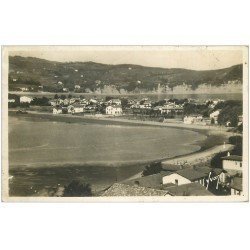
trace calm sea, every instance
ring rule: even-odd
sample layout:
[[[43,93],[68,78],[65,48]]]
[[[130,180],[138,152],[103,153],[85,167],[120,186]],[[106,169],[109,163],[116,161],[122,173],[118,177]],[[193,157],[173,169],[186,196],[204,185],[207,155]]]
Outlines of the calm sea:
[[[72,179],[79,178],[92,184],[96,190],[106,187],[116,181],[124,179],[140,171],[146,162],[158,159],[190,153],[199,149],[199,145],[195,145],[195,141],[205,139],[205,136],[194,131],[171,128],[137,126],[103,125],[84,123],[72,123],[58,122],[28,118],[9,116],[9,151],[10,173],[13,177],[10,183],[10,195],[40,195],[32,192],[51,186],[59,184],[62,185],[69,183]]]

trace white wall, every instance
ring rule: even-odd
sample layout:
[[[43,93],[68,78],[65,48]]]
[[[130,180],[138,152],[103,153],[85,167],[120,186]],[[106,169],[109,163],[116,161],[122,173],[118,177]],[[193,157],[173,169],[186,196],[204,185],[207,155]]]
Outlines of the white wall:
[[[181,185],[191,183],[191,181],[175,173],[172,174],[167,176],[164,176],[162,181],[163,183],[164,184],[171,183],[175,184],[175,180],[178,180],[178,185]]]
[[[242,171],[242,162],[238,161],[227,160],[223,160],[223,169],[228,170],[233,170]]]

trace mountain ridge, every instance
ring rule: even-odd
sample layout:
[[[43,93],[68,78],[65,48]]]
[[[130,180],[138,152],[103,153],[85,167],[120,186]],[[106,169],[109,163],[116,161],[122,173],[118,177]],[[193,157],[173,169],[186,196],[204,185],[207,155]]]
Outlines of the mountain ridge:
[[[51,61],[44,59],[32,57],[9,56],[9,84],[10,88],[18,88],[21,86],[31,87],[42,86],[48,91],[55,92],[59,90],[63,87],[68,89],[73,92],[76,84],[80,86],[79,92],[99,92],[112,90],[118,92],[169,92],[179,90],[197,91],[202,86],[209,89],[214,88],[226,88],[228,84],[232,89],[232,84],[239,88],[242,84],[243,68],[243,64],[234,65],[227,68],[212,70],[195,70],[179,68],[172,68],[150,67],[140,65],[126,64],[116,64],[118,65],[98,63],[93,61],[83,62],[63,62]]]

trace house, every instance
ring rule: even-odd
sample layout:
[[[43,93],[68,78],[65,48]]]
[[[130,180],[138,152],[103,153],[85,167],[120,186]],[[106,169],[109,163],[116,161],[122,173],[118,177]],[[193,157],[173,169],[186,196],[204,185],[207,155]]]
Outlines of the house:
[[[176,171],[176,172],[169,175],[163,177],[163,185],[166,184],[173,183],[171,184],[180,185],[187,184],[192,182],[196,182],[202,184],[200,185],[205,185],[205,181],[208,175],[207,174],[207,173],[200,172],[194,169],[188,168],[186,169],[184,169]]]
[[[81,105],[76,104],[68,106],[68,113],[73,113],[71,114],[79,113],[83,113],[84,111],[84,107]]]
[[[20,99],[20,103],[30,103],[33,99],[33,98],[25,96],[21,96]]]
[[[111,99],[106,103],[110,104],[115,105],[121,105],[121,100],[119,99]]]
[[[54,110],[52,111],[54,115],[55,114],[62,114],[62,108],[60,107],[61,108],[57,107],[52,109]]]
[[[69,92],[69,89],[64,87],[63,90],[63,92]]]
[[[242,186],[242,177],[234,177],[231,181],[230,187],[231,191],[231,195],[241,195],[243,189]]]
[[[196,124],[205,125],[205,122],[202,115],[188,115],[190,116],[185,116],[183,122],[184,120],[184,124]]]
[[[67,106],[68,104],[69,106],[70,100],[66,98],[66,99],[63,100],[63,105]]]
[[[63,104],[64,102],[64,100],[60,98],[59,97],[56,101],[56,104],[59,105]]]
[[[21,89],[20,87],[21,91],[23,91],[24,92],[30,90],[26,87],[21,87]]]
[[[76,85],[73,87],[77,90],[79,90],[81,88],[80,85]]]
[[[243,116],[241,115],[239,116],[238,117],[238,125],[237,123],[238,126],[242,124],[243,122]]]
[[[220,184],[221,183],[225,183],[227,174],[228,173],[224,170],[219,168],[203,167],[198,167],[194,169],[207,175],[207,183],[210,183],[219,179]]]
[[[168,171],[162,171],[162,172],[155,174],[150,175],[137,178],[133,179],[126,180],[121,182],[123,184],[125,184],[133,186],[139,186],[144,187],[157,189],[161,189],[162,187],[162,185],[163,177],[168,175],[172,173]]]
[[[69,103],[72,104],[76,102],[76,99],[74,98],[70,98]]]
[[[229,174],[233,175],[237,173],[242,173],[242,156],[234,155],[230,155],[230,153],[228,153],[228,156],[224,157],[222,157],[222,161],[223,169],[227,171]]]
[[[133,186],[125,184],[117,183],[115,183],[105,191],[102,195],[103,196],[109,197],[112,196],[168,196],[168,192],[165,190],[157,190],[155,189],[138,186]]]
[[[122,113],[122,107],[118,105],[117,106],[111,105],[110,105],[106,107],[106,114],[109,115],[115,115],[115,116],[123,114]]]
[[[161,113],[163,114],[164,113],[168,114],[171,113],[179,114],[183,113],[183,107],[181,105],[177,105],[174,103],[167,103],[167,104],[163,106]]]
[[[148,100],[144,100],[140,102],[142,103],[139,104],[139,108],[142,109],[151,109],[152,105],[150,101]]]
[[[172,186],[164,188],[164,190],[168,191],[169,195],[174,196],[212,196],[213,194],[207,190],[206,189],[205,187],[198,183],[186,183],[188,184],[178,185]]]
[[[49,102],[51,106],[56,106],[57,104],[57,100],[50,100]]]
[[[213,118],[214,121],[214,124],[218,124],[218,117],[220,113],[221,110],[217,110],[213,112],[210,114],[211,123]]]
[[[15,103],[15,99],[8,99],[8,103]]]

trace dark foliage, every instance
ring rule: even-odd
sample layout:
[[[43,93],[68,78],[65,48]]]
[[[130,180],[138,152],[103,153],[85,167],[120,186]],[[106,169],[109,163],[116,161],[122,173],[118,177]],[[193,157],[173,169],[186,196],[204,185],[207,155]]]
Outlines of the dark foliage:
[[[222,168],[222,159],[220,158],[227,156],[227,152],[221,152],[217,154],[211,159],[211,166],[214,168]]]
[[[90,184],[86,183],[81,183],[77,180],[73,180],[68,186],[65,186],[64,192],[63,196],[66,197],[85,197],[92,196],[92,192]]]
[[[144,170],[143,171],[142,175],[145,176],[146,176],[158,173],[162,171],[163,169],[162,170],[162,166],[161,162],[154,162],[146,166]]]
[[[45,97],[39,98],[35,97],[31,102],[30,105],[41,106],[47,106],[51,105],[49,103],[49,99]]]
[[[235,147],[230,152],[231,155],[238,155],[242,156],[242,148],[243,150],[242,143],[242,137],[240,136],[231,136],[229,139],[229,143],[235,145]],[[222,159],[220,158],[227,156],[227,152],[221,152],[217,154],[211,159],[211,166],[217,168],[222,168]]]
[[[238,145],[238,144],[242,145],[242,136],[233,136],[229,137],[229,143],[234,145]]]

